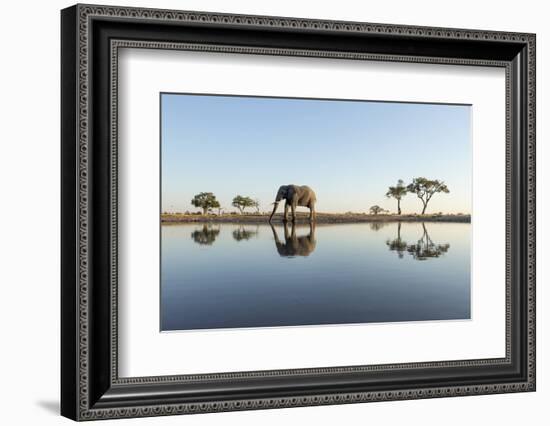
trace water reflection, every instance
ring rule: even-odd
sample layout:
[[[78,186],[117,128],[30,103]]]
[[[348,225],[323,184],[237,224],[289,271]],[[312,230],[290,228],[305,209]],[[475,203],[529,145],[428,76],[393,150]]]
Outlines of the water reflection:
[[[212,245],[220,233],[220,228],[219,226],[215,228],[208,224],[204,224],[203,227],[195,230],[191,233],[191,237],[195,243],[202,245]]]
[[[232,235],[234,240],[239,241],[248,240],[254,237],[257,237],[259,232],[259,225],[257,225],[255,230],[248,229],[243,226],[238,226],[240,227],[234,230],[233,229]]]
[[[316,246],[315,229],[315,223],[309,223],[309,231],[308,235],[296,236],[296,227],[295,223],[292,223],[290,233],[288,227],[288,223],[285,222],[283,226],[284,228],[284,243],[280,241],[277,232],[271,224],[271,226],[277,250],[277,251],[281,257],[308,256],[314,251]]]
[[[427,231],[427,229],[424,223],[422,223],[423,231],[422,237],[418,240],[417,244],[413,244],[407,247],[407,251],[412,255],[414,259],[419,260],[425,260],[429,258],[438,258],[449,250],[450,246],[451,245],[447,243],[443,244],[435,244],[431,239]]]
[[[449,243],[439,244],[434,243],[430,237],[425,223],[421,223],[423,231],[422,235],[418,241],[414,244],[409,244],[401,238],[401,222],[398,222],[397,237],[396,239],[386,241],[386,245],[388,246],[390,251],[395,251],[400,259],[404,258],[404,253],[407,252],[416,260],[422,261],[431,258],[437,258],[448,252],[450,245]]]
[[[378,221],[374,221],[369,224],[370,229],[374,231],[378,231],[387,225],[387,222]]]
[[[407,249],[407,243],[401,239],[401,222],[399,222],[398,225],[397,238],[390,240],[386,241],[386,243],[391,251],[396,251],[400,259],[404,258],[404,254]]]
[[[200,223],[166,224],[161,225],[161,330],[217,329],[332,324],[379,323],[410,321],[469,319],[471,302],[470,223],[428,223],[402,221],[389,223],[378,231],[371,229],[370,223],[338,224],[287,224],[286,228],[278,222],[273,228],[266,223]]]

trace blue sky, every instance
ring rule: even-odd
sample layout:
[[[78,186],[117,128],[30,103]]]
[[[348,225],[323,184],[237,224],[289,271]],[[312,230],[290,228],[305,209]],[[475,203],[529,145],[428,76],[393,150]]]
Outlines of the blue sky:
[[[377,204],[392,211],[396,211],[396,202],[385,197],[387,187],[402,179],[407,183],[417,176],[445,180],[450,190],[450,194],[435,194],[426,212],[471,213],[471,106],[457,105],[246,97],[174,94],[161,94],[162,211],[196,211],[189,201],[199,192],[213,192],[227,212],[232,211],[231,200],[237,194],[259,199],[262,211],[269,211],[279,185],[287,184],[308,185],[317,193],[317,211],[322,212],[366,212],[372,205]],[[408,194],[402,201],[403,213],[421,212],[421,203],[414,194]]]

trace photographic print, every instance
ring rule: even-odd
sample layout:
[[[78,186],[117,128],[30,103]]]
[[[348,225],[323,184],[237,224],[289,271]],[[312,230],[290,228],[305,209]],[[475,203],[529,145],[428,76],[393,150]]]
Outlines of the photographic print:
[[[141,417],[536,391],[536,194],[536,35],[532,33],[263,16],[77,4],[61,12],[61,414],[74,420]]]
[[[459,320],[471,319],[471,105],[347,100],[262,97],[174,93],[161,93],[161,216],[161,327],[161,331]]]

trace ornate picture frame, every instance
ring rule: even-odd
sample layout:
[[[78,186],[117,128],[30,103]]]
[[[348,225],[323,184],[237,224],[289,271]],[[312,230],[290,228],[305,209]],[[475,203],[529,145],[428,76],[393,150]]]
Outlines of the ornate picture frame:
[[[530,391],[535,391],[535,34],[347,22],[87,5],[77,5],[61,11],[62,87],[62,177],[62,268],[61,301],[62,339],[61,414],[74,420],[86,420],[365,402]],[[118,377],[118,240],[117,129],[118,51],[125,48],[203,51],[261,55],[499,67],[506,71],[506,262],[506,356],[502,358],[373,365],[331,366],[318,368],[143,377]]]

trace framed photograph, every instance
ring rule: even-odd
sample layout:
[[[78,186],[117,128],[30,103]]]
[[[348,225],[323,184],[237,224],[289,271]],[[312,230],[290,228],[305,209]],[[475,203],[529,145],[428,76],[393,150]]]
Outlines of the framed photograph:
[[[84,5],[77,5],[61,11],[62,47],[62,371],[61,412],[73,420],[84,420],[535,391],[535,34]]]

